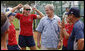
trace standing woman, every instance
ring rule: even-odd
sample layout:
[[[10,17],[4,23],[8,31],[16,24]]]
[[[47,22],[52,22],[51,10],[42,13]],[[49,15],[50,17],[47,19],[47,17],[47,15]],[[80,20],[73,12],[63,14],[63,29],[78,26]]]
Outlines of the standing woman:
[[[27,4],[23,6],[24,5],[20,4],[19,5],[13,8],[11,12],[12,13],[17,9],[19,9],[23,7],[22,15],[21,13],[17,13],[16,12],[15,17],[19,19],[20,23],[20,31],[19,40],[19,44],[22,49],[22,50],[26,50],[26,47],[28,47],[32,50],[36,50],[36,48],[33,36],[33,32],[32,25],[33,27],[32,23],[33,25],[33,19],[42,18],[44,16],[40,11],[35,8],[32,9],[35,10],[39,15],[34,14],[30,14],[31,9],[32,10],[30,6]]]

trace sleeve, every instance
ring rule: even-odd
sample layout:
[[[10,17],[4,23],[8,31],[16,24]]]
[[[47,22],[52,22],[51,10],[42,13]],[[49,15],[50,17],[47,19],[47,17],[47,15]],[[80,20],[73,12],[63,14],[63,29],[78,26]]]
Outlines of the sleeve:
[[[61,18],[59,17],[56,19],[60,22],[61,22]]]
[[[60,27],[58,25],[58,32],[60,32]]]
[[[36,29],[36,31],[41,32],[42,34],[43,28],[43,23],[41,19]]]
[[[77,24],[75,31],[75,36],[77,40],[83,38],[84,38],[84,33],[83,26],[78,26]]]
[[[16,16],[15,17],[19,19],[20,19],[21,14],[20,13],[16,13]]]
[[[60,17],[57,17],[57,23],[59,21],[60,23],[61,21]],[[60,32],[60,29],[58,25],[57,24],[58,28],[58,32]]]
[[[13,11],[9,11],[4,14],[8,17],[10,17],[11,15],[14,16],[17,14],[12,12]]]
[[[60,29],[58,25],[58,33],[57,31],[58,37],[59,42],[60,40]]]
[[[36,14],[32,14],[33,19],[37,19],[37,15]]]

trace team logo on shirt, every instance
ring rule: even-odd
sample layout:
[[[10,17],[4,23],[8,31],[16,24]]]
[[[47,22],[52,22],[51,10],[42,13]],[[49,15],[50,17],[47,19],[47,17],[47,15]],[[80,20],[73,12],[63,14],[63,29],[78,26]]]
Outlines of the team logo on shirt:
[[[65,30],[68,31],[68,29]]]
[[[31,19],[28,20],[31,21]]]

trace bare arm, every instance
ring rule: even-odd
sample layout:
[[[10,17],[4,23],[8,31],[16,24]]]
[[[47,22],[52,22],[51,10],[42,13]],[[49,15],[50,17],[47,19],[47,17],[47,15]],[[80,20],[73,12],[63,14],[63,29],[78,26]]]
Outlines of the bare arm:
[[[7,14],[4,14],[8,17],[12,15],[12,13],[19,7],[17,6],[15,7],[11,10],[5,13]],[[15,15],[16,17],[16,14]]]
[[[21,7],[24,5],[20,4],[18,5],[12,9],[12,13],[13,12],[17,9],[23,8]]]
[[[60,49],[62,44],[62,39],[63,39],[60,33],[59,32],[60,37],[59,38],[59,42],[57,48],[58,49]]]
[[[37,9],[35,8],[32,9],[34,10],[40,15],[37,15],[37,19],[42,19],[40,18],[44,17],[44,14]]]
[[[64,35],[67,40],[69,38],[69,34],[67,32],[65,28],[65,22],[64,21],[65,17],[63,18],[62,19],[62,34],[64,38]]]
[[[63,28],[62,30],[61,28],[60,33],[61,38],[64,38]]]
[[[83,39],[79,39],[78,42],[78,50],[83,50],[84,46],[84,39],[82,38]]]
[[[40,42],[41,34],[40,32],[37,32],[37,42]]]
[[[15,7],[10,11],[14,12],[17,8],[18,10],[18,6]]]
[[[63,32],[62,23],[58,21],[58,25],[60,29],[60,35],[63,39],[64,35]]]
[[[39,32],[37,32],[37,45],[39,49],[41,46],[40,41],[41,37],[41,33]]]
[[[20,4],[18,5],[11,10],[7,12],[6,13],[5,15],[7,16],[11,14],[17,9],[22,7],[22,4]],[[16,17],[16,14],[15,15]]]
[[[63,33],[66,39],[70,38],[69,37],[69,34],[67,32],[65,28],[63,28]]]
[[[9,30],[8,28],[3,35],[1,37],[1,49],[6,49],[7,51],[7,45],[6,41],[8,40],[7,37],[8,34],[6,34],[10,31]]]

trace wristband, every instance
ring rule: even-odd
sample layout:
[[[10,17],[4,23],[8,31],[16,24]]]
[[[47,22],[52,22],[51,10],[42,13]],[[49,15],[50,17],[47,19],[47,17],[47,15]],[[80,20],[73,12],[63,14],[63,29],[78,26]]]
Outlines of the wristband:
[[[58,40],[61,42],[62,42],[62,40]]]

